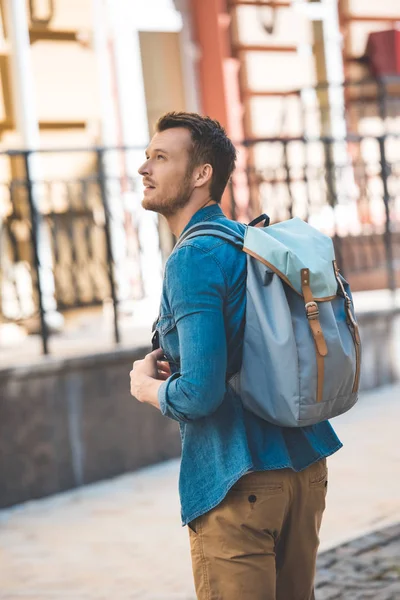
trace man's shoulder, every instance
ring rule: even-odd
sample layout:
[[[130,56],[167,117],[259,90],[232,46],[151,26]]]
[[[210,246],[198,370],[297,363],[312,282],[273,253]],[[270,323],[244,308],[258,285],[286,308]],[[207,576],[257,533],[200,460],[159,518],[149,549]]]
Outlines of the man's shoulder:
[[[215,254],[226,253],[229,255],[235,256],[242,253],[235,246],[224,239],[211,235],[200,235],[195,238],[191,238],[190,240],[186,240],[180,244],[179,248],[192,247],[204,252],[209,252]],[[208,224],[213,225],[222,225],[243,236],[245,232],[245,225],[229,219],[223,216],[219,218],[206,221],[204,221],[204,225]]]
[[[184,241],[174,250],[167,262],[167,271],[177,273],[181,272],[189,267],[193,270],[211,267],[211,263],[218,264],[224,275],[225,279],[230,279],[230,275],[233,270],[239,271],[245,268],[246,262],[246,254],[225,239],[209,235],[201,235]],[[210,220],[209,223],[227,226],[234,231],[244,235],[245,227],[243,224],[224,218]]]

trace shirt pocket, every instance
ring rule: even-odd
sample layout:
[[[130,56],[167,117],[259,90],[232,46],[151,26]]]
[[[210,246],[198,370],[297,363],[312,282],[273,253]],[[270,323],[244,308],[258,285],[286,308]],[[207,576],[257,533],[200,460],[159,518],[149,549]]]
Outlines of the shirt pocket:
[[[171,329],[175,327],[175,322],[172,314],[166,314],[160,316],[157,322],[157,328],[160,334],[162,335],[166,335]]]
[[[179,365],[179,339],[175,321],[172,314],[164,314],[159,317],[157,325],[157,330],[159,333],[159,338],[160,346],[163,350],[166,357],[170,363],[172,372],[176,371]]]

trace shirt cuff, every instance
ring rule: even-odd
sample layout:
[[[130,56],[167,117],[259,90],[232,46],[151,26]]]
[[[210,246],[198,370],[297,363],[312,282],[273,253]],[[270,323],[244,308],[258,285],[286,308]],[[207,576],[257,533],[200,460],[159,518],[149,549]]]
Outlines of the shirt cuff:
[[[158,394],[158,398],[160,409],[162,415],[172,419],[179,422],[188,422],[191,421],[178,411],[174,410],[169,400],[169,387],[174,381],[180,377],[180,373],[176,373],[171,376],[159,387]]]

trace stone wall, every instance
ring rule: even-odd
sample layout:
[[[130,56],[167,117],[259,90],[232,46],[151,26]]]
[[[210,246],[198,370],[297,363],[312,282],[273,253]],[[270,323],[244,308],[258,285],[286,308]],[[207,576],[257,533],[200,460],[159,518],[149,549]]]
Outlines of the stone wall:
[[[180,455],[180,445],[177,423],[165,418],[153,407],[142,405],[130,396],[129,372],[133,361],[142,357],[148,349],[118,350],[112,353],[61,360],[50,358],[37,365],[0,371],[0,507],[4,507],[110,477]]]

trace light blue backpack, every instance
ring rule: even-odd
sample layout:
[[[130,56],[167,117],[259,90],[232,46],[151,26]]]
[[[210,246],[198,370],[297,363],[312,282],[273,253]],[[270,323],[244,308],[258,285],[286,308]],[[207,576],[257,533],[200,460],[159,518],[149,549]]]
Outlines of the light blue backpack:
[[[225,239],[247,253],[247,300],[242,367],[228,382],[240,396],[245,407],[265,420],[281,426],[296,427],[311,425],[344,413],[354,405],[358,397],[361,357],[360,337],[354,313],[349,285],[340,274],[336,264],[332,240],[297,217],[271,226],[257,227],[252,226],[263,220],[270,222],[265,214],[246,227],[244,238],[230,227],[220,223],[202,222],[188,229],[178,243],[202,235],[210,235]]]

